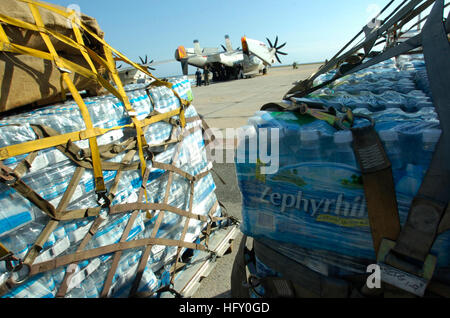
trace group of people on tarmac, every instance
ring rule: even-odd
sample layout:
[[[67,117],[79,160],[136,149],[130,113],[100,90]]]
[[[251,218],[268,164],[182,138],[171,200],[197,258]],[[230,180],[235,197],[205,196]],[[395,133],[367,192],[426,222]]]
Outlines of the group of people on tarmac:
[[[204,79],[203,84],[206,85],[204,86],[209,85],[209,72],[208,67],[205,67],[203,71],[203,75]],[[195,74],[196,76],[197,87],[202,86],[202,76],[201,72],[199,68],[197,68],[197,70]]]

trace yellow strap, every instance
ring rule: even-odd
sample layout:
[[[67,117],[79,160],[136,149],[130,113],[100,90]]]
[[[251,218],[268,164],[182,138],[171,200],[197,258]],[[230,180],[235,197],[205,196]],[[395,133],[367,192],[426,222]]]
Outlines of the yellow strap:
[[[0,14],[0,21],[19,27],[39,32],[45,32],[49,34],[68,45],[78,49],[82,52],[87,52],[90,57],[100,64],[109,69],[107,62],[95,52],[93,51],[83,44],[77,43],[70,38],[58,33],[12,18]],[[77,73],[87,78],[97,79],[106,89],[120,99],[122,99],[121,95],[110,83],[97,73],[97,71],[94,67],[92,72],[81,66],[63,58],[59,57],[59,62],[64,68]],[[25,54],[49,60],[53,60],[53,56],[49,53],[37,50],[23,46],[6,42],[0,39],[1,44],[4,46],[0,46],[0,50],[10,51],[14,53]],[[88,62],[92,69],[92,64]],[[76,26],[75,30],[79,30]]]
[[[72,21],[74,33],[78,42],[77,42],[66,36],[57,32],[48,29],[44,29],[32,24],[13,18],[4,15],[0,13],[0,21],[4,22],[17,27],[26,29],[37,32],[44,32],[54,37],[60,41],[72,47],[80,50],[82,54],[86,57],[85,54],[89,54],[91,58],[93,58],[100,64],[101,64],[107,68],[107,64],[105,60],[101,58],[98,54],[91,50],[85,45],[80,31],[76,23]],[[97,73],[96,67],[87,60],[93,72]],[[3,40],[0,35],[0,41],[4,41]]]
[[[161,80],[155,77],[150,73],[149,73],[147,69],[135,63],[130,60],[125,56],[110,46],[101,38],[93,32],[82,23],[80,22],[79,24],[81,28],[103,45],[109,49],[119,57],[123,61],[142,71],[153,78],[159,83],[168,87],[171,88],[172,84],[168,82],[161,81]],[[36,5],[58,14],[72,20],[73,21],[75,15],[70,12],[63,11],[58,8],[51,5],[39,2],[32,0],[18,0],[22,2]]]
[[[44,31],[45,27],[38,9],[34,6],[34,4],[29,3],[29,7],[35,20],[35,22],[37,26],[41,31],[40,32],[41,36],[45,43],[53,59],[58,67],[61,68],[64,66],[59,62],[59,57],[52,43],[50,38],[46,32]]]
[[[10,42],[1,24],[0,25],[0,41],[5,42],[3,43],[8,43]]]
[[[138,150],[138,154],[140,159],[141,165],[141,176],[144,176],[146,168],[146,161],[143,152],[143,144],[147,145],[140,121],[136,117],[136,111],[132,108],[124,89],[116,68],[114,59],[111,51],[108,47],[104,47],[105,53],[108,64],[109,70],[112,75],[112,77],[118,88],[118,90],[121,96],[121,99],[132,120],[136,130],[137,136]],[[144,193],[147,201],[147,196],[146,191]],[[146,186],[143,184],[141,185],[144,187]]]
[[[8,38],[0,22],[0,51],[4,51],[9,52],[11,51],[11,46]]]
[[[119,56],[113,59],[123,61],[131,65],[155,80],[155,82],[151,85],[161,85],[166,86],[171,89],[180,102],[182,106],[186,107],[189,106],[190,102],[183,99],[178,95],[176,91],[172,89],[172,84],[168,82],[162,81],[155,77],[145,68],[131,61],[119,52],[110,46],[102,39],[83,25],[77,16],[50,6],[30,0],[19,0],[23,2],[40,6],[59,14],[71,20],[73,24],[79,25],[88,33],[106,47]],[[107,63],[103,59],[93,52],[83,44],[77,43],[71,39],[61,34],[54,32],[43,27],[38,27],[28,23],[12,18],[0,14],[0,20],[13,25],[31,30],[50,34],[59,40],[71,46],[79,49],[83,52],[85,50],[89,52],[89,55],[102,65],[108,67]],[[10,51],[9,46],[0,43],[0,50]],[[184,128],[184,113],[181,113],[181,123]],[[76,32],[75,28],[73,32]]]
[[[73,142],[90,138],[94,136],[100,136],[106,133],[111,130],[120,129],[124,127],[124,126],[120,127],[116,127],[108,129],[96,128],[92,130],[84,130],[86,131],[68,133],[64,134],[26,142],[20,144],[12,145],[2,148],[0,148],[0,160],[4,160],[8,158],[24,154],[31,152],[58,146],[59,145],[64,145],[70,140]]]
[[[82,37],[81,33],[77,25],[77,23],[79,23],[78,17],[76,17],[76,22],[72,21],[72,28],[74,31],[75,36],[77,41],[80,45],[79,44],[78,48],[85,59],[91,68],[91,69],[94,74],[98,74],[97,70],[87,52],[88,51],[84,49],[84,41]]]
[[[100,136],[114,130],[134,127],[132,123],[127,125],[114,127],[108,129],[96,127],[92,130],[86,130],[79,132],[73,132],[44,138],[26,142],[20,144],[12,145],[2,148],[0,148],[0,160],[4,160],[13,157],[44,149],[66,144],[69,140],[74,142]],[[177,115],[179,114],[181,109],[179,108],[169,112],[156,115],[141,121],[143,127],[160,121]]]
[[[11,253],[1,242],[0,245],[0,259],[3,258]]]
[[[95,178],[96,191],[100,191],[102,192],[106,191],[106,187],[104,183],[103,175],[99,150],[96,137],[89,138],[89,143],[91,152],[93,169],[94,178]],[[94,128],[88,111],[86,106],[84,102],[73,83],[70,79],[68,73],[61,73],[74,98],[80,109],[83,118],[85,122],[87,127],[86,131],[90,132],[94,130]]]
[[[91,131],[94,127],[90,115],[86,106],[77,89],[67,73],[61,70],[65,68],[65,66],[61,61],[52,43],[50,38],[46,32],[40,32],[41,35],[53,59],[58,67],[62,73],[62,77],[69,89],[74,99],[78,105],[83,119],[86,125],[87,131]],[[106,187],[104,183],[99,150],[96,137],[89,138],[89,143],[91,151],[94,179],[97,193],[106,191]],[[33,3],[29,3],[29,6],[37,26],[45,30],[45,27],[38,9]]]
[[[183,99],[172,89],[172,84],[168,82],[163,81],[155,77],[144,67],[131,61],[128,58],[112,47],[96,34],[93,32],[82,23],[80,22],[79,24],[81,28],[99,42],[105,47],[109,49],[115,54],[123,61],[144,73],[152,78],[156,81],[155,85],[162,85],[167,87],[171,89],[179,100],[181,104],[185,107],[189,106],[190,102]],[[59,14],[73,21],[74,15],[68,12],[59,9],[50,5],[32,0],[18,0],[27,3],[31,3],[41,7]],[[182,119],[182,123],[185,121]],[[185,117],[182,115],[183,118]]]
[[[154,78],[146,69],[130,61],[124,56],[112,48],[100,38],[89,30],[73,15],[50,6],[31,0],[19,0],[23,2],[28,3],[36,20],[37,26],[2,15],[0,15],[0,20],[17,26],[26,28],[40,32],[49,49],[50,53],[48,53],[11,43],[11,50],[17,53],[31,55],[37,57],[55,61],[59,67],[70,70],[88,78],[95,78],[101,82],[101,84],[122,101],[128,111],[133,111],[117,73],[112,55],[113,51],[119,55],[119,59],[131,64]],[[37,9],[34,5],[48,9],[68,18],[72,19],[75,35],[78,41],[83,43],[78,43],[69,38],[46,29],[42,22],[40,15]],[[48,33],[69,45],[79,49],[91,67],[91,71],[72,62],[58,56],[47,34]],[[146,142],[141,127],[164,119],[172,115],[169,113],[165,113],[140,122],[133,116],[131,116],[138,135],[139,153],[140,159],[143,164],[141,168],[145,172],[145,162],[142,149],[142,144]],[[93,51],[86,47],[82,41],[82,37],[77,24],[104,45],[108,61],[105,61]],[[112,74],[115,81],[119,89],[118,91],[106,80],[97,73],[89,57],[93,57],[99,63],[107,67]],[[68,141],[69,139],[65,139],[71,134],[65,134],[66,136],[59,140],[51,140],[42,143],[42,140],[29,142],[25,144],[25,149],[33,148],[32,144],[36,145],[36,150],[41,149],[42,145],[59,143],[62,140]],[[84,136],[98,136],[101,132],[92,130],[92,125],[89,125],[89,120],[85,120],[87,128],[86,131],[80,132],[80,136],[70,139],[73,141],[84,139]],[[185,126],[184,108],[190,103],[180,98],[178,94],[172,89],[174,93],[180,100],[182,107],[174,111],[179,113],[182,126]],[[14,147],[11,146],[0,149],[0,157],[3,158],[13,156],[20,151]],[[78,93],[73,93],[74,98],[78,99],[77,103],[82,104],[80,108],[84,119],[89,115],[84,103]],[[171,87],[172,84],[155,79],[159,84]],[[5,34],[0,40],[4,44],[9,42]],[[125,127],[125,126],[115,128],[118,129]],[[68,86],[74,88],[73,84]]]

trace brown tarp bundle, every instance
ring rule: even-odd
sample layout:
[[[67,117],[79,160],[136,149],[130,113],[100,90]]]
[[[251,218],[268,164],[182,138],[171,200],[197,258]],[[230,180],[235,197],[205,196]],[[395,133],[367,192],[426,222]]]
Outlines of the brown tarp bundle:
[[[44,105],[50,103],[62,101],[62,85],[60,73],[53,61],[45,60],[31,56],[5,52],[0,52],[0,113],[30,104],[37,105]],[[9,39],[13,43],[46,52],[48,49],[39,33],[9,25],[3,24],[3,28]],[[76,40],[68,19],[54,12],[38,6],[45,27]],[[27,3],[16,0],[1,0],[0,13],[7,16],[29,23],[35,24],[34,18]],[[58,55],[89,69],[89,66],[78,49],[72,47],[50,36]],[[76,74],[69,74],[78,90],[86,90],[89,95],[96,95],[102,90],[96,80],[85,78]],[[103,39],[104,34],[94,18],[81,14],[79,19],[97,35]],[[83,36],[86,45],[102,56],[104,56],[102,48],[86,31]],[[61,10],[66,11],[66,8],[51,4]],[[102,71],[100,65],[95,65],[98,70]],[[67,90],[65,84],[63,89]]]

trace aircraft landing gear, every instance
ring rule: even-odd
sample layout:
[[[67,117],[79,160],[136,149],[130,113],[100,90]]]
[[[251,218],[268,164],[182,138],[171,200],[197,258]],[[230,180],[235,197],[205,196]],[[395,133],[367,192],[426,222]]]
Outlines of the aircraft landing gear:
[[[243,68],[239,68],[239,70],[238,68],[235,74],[235,78],[236,80],[241,79],[245,78],[244,77],[244,73],[242,69]]]

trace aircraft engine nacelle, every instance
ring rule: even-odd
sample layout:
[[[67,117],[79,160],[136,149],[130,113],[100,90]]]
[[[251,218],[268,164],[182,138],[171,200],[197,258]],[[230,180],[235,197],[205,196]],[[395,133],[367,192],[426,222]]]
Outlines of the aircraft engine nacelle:
[[[175,52],[175,59],[178,61],[180,61],[187,58],[187,55],[186,50],[184,46],[179,46]]]
[[[285,55],[288,54],[280,51],[279,50],[287,44],[285,43],[277,47],[278,41],[278,35],[275,42],[273,46],[269,39],[268,39],[270,47],[264,43],[260,41],[251,39],[244,37],[242,39],[243,52],[248,56],[253,55],[257,56],[260,60],[262,60],[265,65],[271,65],[277,61],[281,63],[280,59],[278,58],[278,54]]]
[[[179,46],[175,52],[175,59],[180,62],[181,62],[181,66],[183,75],[188,75],[188,58],[185,47],[183,46]]]
[[[248,55],[250,54],[249,49],[247,44],[247,40],[245,36],[241,38],[242,49],[244,54]]]

